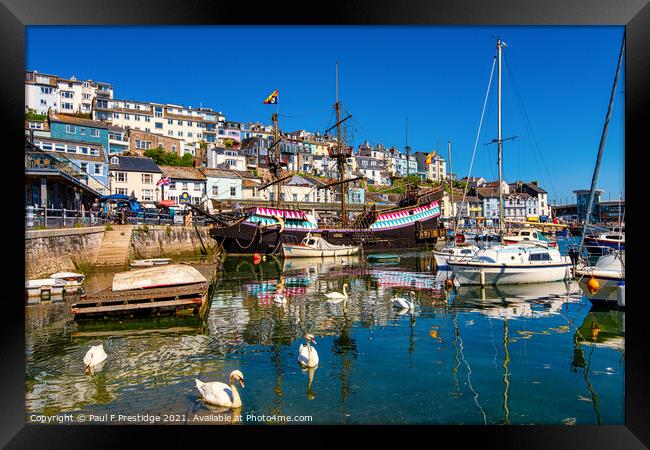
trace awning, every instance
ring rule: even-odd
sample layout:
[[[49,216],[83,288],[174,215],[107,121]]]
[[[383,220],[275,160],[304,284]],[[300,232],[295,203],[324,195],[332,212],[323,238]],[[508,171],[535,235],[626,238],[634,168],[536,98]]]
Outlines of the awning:
[[[121,194],[111,194],[113,195],[104,196],[100,196],[99,199],[101,201],[122,200],[129,201],[129,196]]]
[[[163,200],[157,203],[161,207],[167,207],[176,206],[178,205],[176,201],[167,199],[168,200]]]

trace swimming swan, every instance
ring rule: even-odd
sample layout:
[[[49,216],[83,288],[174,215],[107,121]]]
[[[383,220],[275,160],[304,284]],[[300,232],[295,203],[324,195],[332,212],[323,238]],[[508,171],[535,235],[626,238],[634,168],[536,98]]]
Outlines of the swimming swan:
[[[83,360],[85,368],[85,373],[90,373],[92,367],[97,365],[101,363],[107,359],[107,355],[103,347],[103,343],[90,348],[84,357]]]
[[[326,297],[333,300],[344,299],[348,299],[348,294],[347,290],[348,284],[344,282],[343,289],[343,294],[342,294],[338,292],[330,292],[325,294]]]
[[[413,311],[414,309],[414,302],[415,294],[413,291],[409,291],[409,295],[411,299],[410,302],[404,298],[400,298],[398,297],[391,299],[393,306],[403,309],[408,309],[409,311]]]
[[[238,380],[242,388],[244,388],[244,380],[242,372],[235,370],[230,373],[229,380],[230,385],[220,382],[213,382],[205,383],[195,378],[196,386],[204,400],[212,405],[221,406],[232,408],[238,408],[242,406],[242,402],[234,382]]]
[[[298,360],[301,365],[307,367],[315,367],[319,364],[319,359],[318,354],[316,350],[310,346],[310,342],[316,345],[316,342],[312,334],[308,334],[305,336],[306,342],[306,347],[300,344],[299,349],[299,353]]]
[[[273,299],[273,303],[279,305],[285,305],[287,304],[287,300],[285,296],[282,294],[278,294],[280,293],[276,294],[275,295]]]

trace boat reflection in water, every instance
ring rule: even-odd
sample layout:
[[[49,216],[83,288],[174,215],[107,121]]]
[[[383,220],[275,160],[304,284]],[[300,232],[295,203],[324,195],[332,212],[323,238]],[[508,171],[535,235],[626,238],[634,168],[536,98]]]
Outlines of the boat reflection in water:
[[[77,324],[59,304],[28,306],[26,412],[32,414],[47,411],[78,413],[137,413],[142,411],[184,414],[190,423],[260,423],[245,419],[247,415],[267,416],[308,415],[318,424],[404,423],[439,424],[560,424],[574,419],[577,424],[623,423],[623,358],[615,338],[618,316],[602,316],[588,304],[574,281],[521,286],[462,287],[445,291],[446,272],[432,272],[432,251],[402,251],[399,262],[377,266],[360,257],[284,261],[270,257],[256,265],[250,257],[226,258],[219,263],[219,275],[211,288],[211,308],[205,321],[193,323],[168,319],[112,324]],[[247,387],[239,392],[242,398],[241,420],[200,402],[193,380],[220,381],[236,368],[245,374]],[[102,342],[109,356],[102,371],[86,376],[80,362],[89,347]],[[317,368],[304,370],[297,361],[298,349],[306,334],[315,335],[320,362]],[[393,297],[408,297],[409,290],[415,292],[415,309],[403,313],[390,302]],[[347,282],[349,299],[333,304],[324,293],[341,292]],[[280,291],[288,301],[282,306],[273,302],[273,296]]]

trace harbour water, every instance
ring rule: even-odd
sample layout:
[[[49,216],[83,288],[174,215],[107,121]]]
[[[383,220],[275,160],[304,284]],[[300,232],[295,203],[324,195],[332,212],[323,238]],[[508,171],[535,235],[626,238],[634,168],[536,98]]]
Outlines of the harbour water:
[[[26,306],[26,415],[93,414],[97,423],[119,423],[118,415],[161,415],[170,414],[163,423],[229,423],[236,418],[201,402],[194,380],[225,382],[232,369],[242,370],[245,379],[239,423],[284,422],[287,416],[301,423],[338,424],[624,424],[624,311],[593,309],[574,282],[444,290],[445,272],[434,272],[431,251],[403,251],[399,262],[370,264],[361,256],[325,260],[299,259],[283,261],[272,258],[255,265],[251,258],[225,257],[213,289],[211,308],[206,321],[166,319],[77,324],[68,312],[69,301]],[[306,333],[314,334],[321,363],[316,369],[304,370],[297,363],[298,348]],[[85,375],[82,360],[89,347],[102,342],[109,357],[101,370]],[[415,291],[416,305],[413,314],[396,310],[389,300],[395,296],[406,297],[409,290]],[[342,291],[344,282],[349,284],[350,297],[347,304],[326,303],[325,292]],[[86,282],[87,292],[105,287],[113,274],[92,274]],[[279,284],[288,300],[287,306],[275,306],[271,299]]]

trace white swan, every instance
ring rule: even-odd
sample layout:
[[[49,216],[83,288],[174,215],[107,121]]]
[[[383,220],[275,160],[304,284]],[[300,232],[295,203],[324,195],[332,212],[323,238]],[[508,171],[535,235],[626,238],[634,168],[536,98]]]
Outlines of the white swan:
[[[242,406],[242,402],[234,382],[238,380],[242,388],[244,388],[244,380],[242,372],[235,370],[230,373],[229,380],[229,385],[221,382],[213,382],[205,383],[195,378],[196,386],[205,401],[213,405],[234,408],[238,408]]]
[[[348,294],[347,290],[348,284],[344,282],[343,287],[343,292],[342,294],[338,292],[330,292],[325,294],[326,297],[333,300],[341,300],[348,299]]]
[[[303,366],[310,367],[315,367],[319,364],[319,359],[318,354],[316,350],[310,346],[310,342],[316,345],[316,342],[312,334],[308,334],[305,336],[306,342],[306,347],[300,344],[299,349],[299,354],[298,359],[299,363]]]
[[[414,300],[415,294],[413,291],[409,291],[409,295],[411,299],[410,301],[404,298],[394,297],[396,298],[391,299],[393,306],[400,308],[400,309],[412,311],[414,310]]]
[[[91,347],[85,355],[83,359],[84,364],[86,373],[90,373],[92,367],[97,365],[101,363],[107,359],[107,355],[102,344]]]
[[[273,299],[273,303],[278,305],[282,305],[283,306],[287,304],[287,300],[285,296],[283,294],[277,293],[276,293]]]

